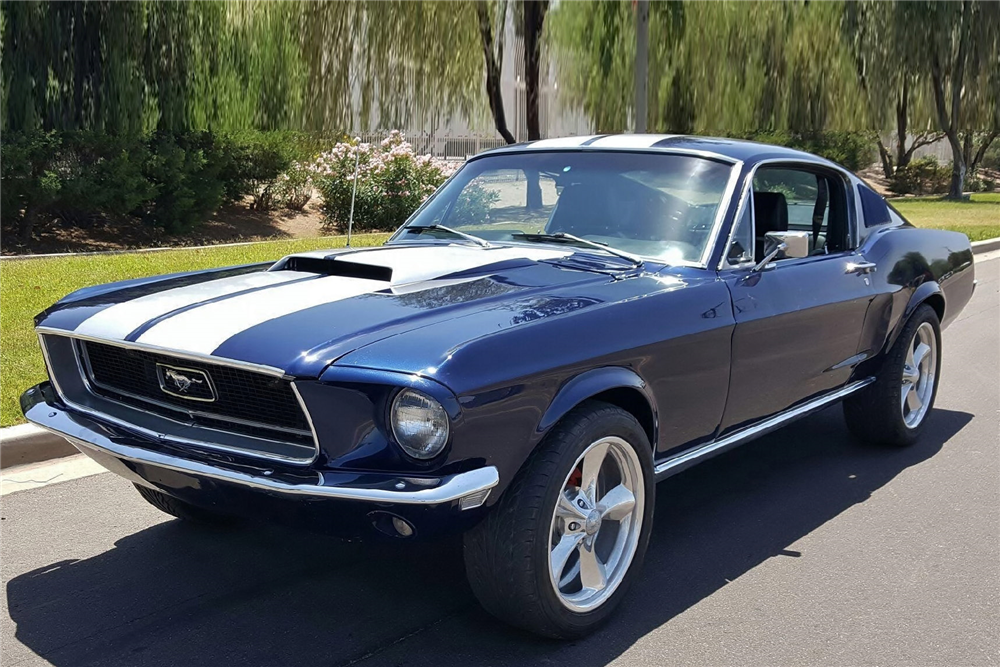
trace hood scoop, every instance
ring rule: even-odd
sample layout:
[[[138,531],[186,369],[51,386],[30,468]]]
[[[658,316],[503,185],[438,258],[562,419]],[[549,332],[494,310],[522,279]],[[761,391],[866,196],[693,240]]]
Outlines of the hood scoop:
[[[391,283],[394,270],[390,267],[372,264],[353,262],[344,259],[324,258],[301,256],[290,256],[279,269],[322,275],[357,278]]]
[[[401,245],[360,249],[342,250],[338,252],[320,251],[289,256],[274,265],[270,271],[290,270],[321,275],[365,279],[388,283],[394,288],[450,278],[468,278],[485,275],[500,267],[516,264],[525,264],[564,257],[571,254],[571,250],[544,248],[505,247],[480,248],[463,245]]]

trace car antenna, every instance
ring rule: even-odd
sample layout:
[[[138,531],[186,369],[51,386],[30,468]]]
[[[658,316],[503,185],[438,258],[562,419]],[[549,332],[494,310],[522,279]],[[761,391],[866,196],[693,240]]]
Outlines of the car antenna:
[[[357,146],[355,151],[356,155],[356,161],[353,179],[353,184],[352,195],[347,238],[346,245],[347,249],[351,247],[351,239],[353,223],[353,219],[358,178],[359,168],[359,164],[360,146]]]

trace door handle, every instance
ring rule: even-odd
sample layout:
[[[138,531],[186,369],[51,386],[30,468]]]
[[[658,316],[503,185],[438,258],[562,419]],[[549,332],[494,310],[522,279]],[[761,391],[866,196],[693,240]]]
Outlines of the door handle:
[[[877,266],[875,263],[862,261],[863,262],[852,262],[847,265],[846,273],[868,274],[877,271]]]

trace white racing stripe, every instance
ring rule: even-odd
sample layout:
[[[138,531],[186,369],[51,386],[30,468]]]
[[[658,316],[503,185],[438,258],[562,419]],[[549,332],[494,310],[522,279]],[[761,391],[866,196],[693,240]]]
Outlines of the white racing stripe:
[[[593,139],[596,135],[588,135],[586,136],[576,136],[546,139],[535,141],[528,145],[531,148],[567,148],[580,146],[585,142]]]
[[[650,134],[619,134],[598,139],[590,145],[596,148],[649,148],[658,142],[676,135]]]
[[[186,306],[194,306],[154,324],[137,338],[137,342],[196,354],[211,354],[228,339],[260,324],[310,308],[389,288],[405,287],[408,292],[454,282],[435,280],[447,275],[518,259],[537,261],[560,258],[571,254],[571,250],[543,248],[483,248],[460,245],[386,247],[335,255],[329,261],[341,260],[393,269],[391,282],[340,276],[327,276],[290,284],[292,279],[317,275],[310,273],[279,270],[221,279],[175,289],[129,301],[108,308],[85,321],[75,330],[79,333],[106,339],[120,339],[150,321]],[[252,287],[264,288],[243,294],[233,294]],[[215,301],[211,300],[224,295],[234,295]]]
[[[122,340],[130,333],[150,320],[175,310],[196,304],[200,302],[248,289],[280,284],[298,278],[306,277],[312,274],[291,271],[273,272],[262,271],[213,280],[166,290],[120,303],[104,309],[81,323],[76,329],[76,333],[112,340]]]
[[[300,283],[295,283],[231,298],[183,312],[152,327],[138,338],[137,342],[193,353],[209,354],[231,337],[255,326],[274,319],[316,306],[383,289],[386,285],[382,281],[333,276]]]

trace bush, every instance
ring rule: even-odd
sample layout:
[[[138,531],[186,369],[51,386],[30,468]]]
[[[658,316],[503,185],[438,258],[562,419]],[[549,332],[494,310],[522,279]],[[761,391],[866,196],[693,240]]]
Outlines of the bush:
[[[0,151],[0,216],[3,226],[16,228],[19,237],[25,242],[30,235],[32,226],[38,215],[44,213],[58,198],[61,188],[61,182],[55,170],[55,158],[61,146],[61,138],[57,133],[31,132],[32,133],[5,134]]]
[[[293,162],[285,172],[279,176],[274,186],[274,195],[278,205],[288,209],[301,211],[306,206],[313,196],[314,185],[309,163]]]
[[[224,198],[226,186],[221,176],[227,160],[225,151],[210,132],[194,132],[183,134],[161,133],[153,137],[150,146],[150,154],[144,170],[145,177],[157,187],[155,197],[142,212],[145,219],[171,233],[185,232],[206,219],[220,206]]]
[[[948,193],[952,169],[950,165],[944,166],[939,164],[934,156],[927,156],[911,161],[909,165],[897,169],[888,186],[891,192],[898,195],[910,194],[923,195]]]
[[[65,223],[80,226],[91,223],[96,217],[122,217],[134,212],[156,195],[157,187],[143,175],[143,167],[149,156],[147,144],[140,138],[111,136],[89,132],[65,134],[56,167],[61,181],[60,195],[53,206],[54,215]]]
[[[141,172],[148,153],[142,138],[111,136],[89,132],[46,133],[32,132],[5,138],[3,145],[3,198],[1,204],[4,226],[17,224],[22,241],[27,241],[36,220],[57,218],[67,225],[83,226],[102,216],[124,216],[136,210],[142,203],[155,195],[156,189]]]
[[[311,166],[313,180],[323,199],[324,225],[341,231],[346,230],[351,208],[356,157],[358,161],[358,181],[354,212],[354,227],[359,231],[390,231],[396,229],[454,170],[453,164],[428,156],[417,156],[399,131],[394,131],[377,146],[356,141],[338,143],[329,151],[321,154]]]
[[[0,214],[5,230],[14,231],[25,242],[29,239],[35,222],[57,219],[69,226],[86,226],[101,218],[136,216],[171,233],[186,232],[213,214],[224,200],[235,201],[251,196],[251,208],[265,210],[280,206],[302,209],[313,193],[308,165],[318,150],[312,137],[298,132],[249,132],[221,137],[208,132],[172,133],[162,132],[147,136],[119,136],[87,131],[55,132],[4,133],[0,154],[2,185],[0,192]]]
[[[271,210],[284,204],[279,193],[279,180],[297,161],[309,162],[318,151],[313,149],[313,142],[307,135],[296,132],[284,131],[266,132],[247,131],[227,136],[221,141],[226,155],[225,165],[220,176],[225,183],[226,201],[237,202],[247,197],[251,198],[250,207],[255,210]]]

